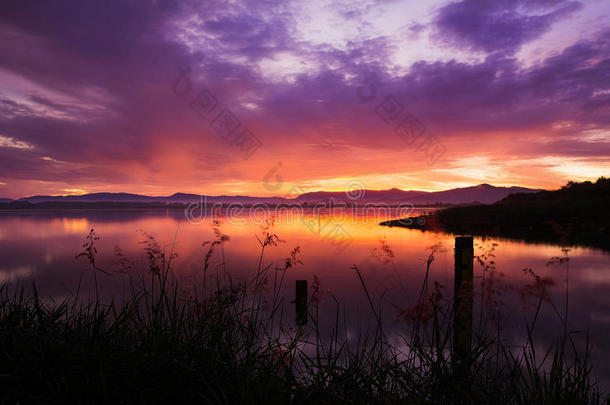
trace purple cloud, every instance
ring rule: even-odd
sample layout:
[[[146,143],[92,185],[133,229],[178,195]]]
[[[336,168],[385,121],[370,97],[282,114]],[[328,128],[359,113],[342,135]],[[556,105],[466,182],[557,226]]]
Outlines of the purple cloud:
[[[440,9],[435,22],[443,41],[467,47],[476,51],[493,52],[497,51],[506,52],[513,52],[520,48],[523,44],[537,38],[547,31],[553,23],[568,16],[575,11],[581,9],[581,4],[575,1],[551,0],[532,1],[510,0],[462,0],[464,1],[448,4]]]

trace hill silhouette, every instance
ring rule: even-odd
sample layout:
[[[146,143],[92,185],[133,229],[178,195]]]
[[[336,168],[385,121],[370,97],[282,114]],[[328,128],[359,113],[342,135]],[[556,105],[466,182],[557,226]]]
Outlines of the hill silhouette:
[[[236,204],[251,205],[261,203],[270,205],[289,204],[307,204],[328,203],[332,201],[336,203],[357,204],[384,203],[392,205],[409,204],[417,205],[493,203],[513,193],[533,193],[541,190],[518,187],[497,187],[487,184],[482,184],[476,186],[453,189],[435,192],[412,190],[402,190],[395,188],[387,190],[357,190],[352,193],[319,191],[304,193],[294,198],[283,197],[229,196],[225,195],[217,196],[177,193],[170,196],[150,196],[126,193],[111,193],[107,192],[78,195],[53,196],[45,195],[26,197],[15,200],[7,199],[0,199],[0,209],[63,208],[118,208],[122,204],[128,208],[164,207],[168,206],[178,207],[184,204],[203,202],[211,204]]]

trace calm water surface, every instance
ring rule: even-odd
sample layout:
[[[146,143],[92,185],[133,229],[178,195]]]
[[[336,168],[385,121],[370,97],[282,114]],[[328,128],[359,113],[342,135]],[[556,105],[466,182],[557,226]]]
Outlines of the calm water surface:
[[[429,255],[435,251],[430,273],[430,285],[439,282],[444,296],[452,296],[454,235],[378,226],[378,222],[390,218],[391,213],[353,213],[344,217],[331,219],[323,213],[320,217],[307,212],[303,215],[278,214],[272,230],[285,242],[265,250],[264,265],[276,263],[280,265],[295,247],[299,246],[302,264],[288,270],[285,292],[287,298],[293,299],[295,279],[307,279],[311,284],[316,276],[327,299],[320,304],[320,312],[334,318],[336,306],[331,294],[338,300],[342,316],[354,330],[372,321],[371,310],[352,266],[358,265],[375,304],[381,308],[388,325],[398,334],[406,326],[396,314],[417,302]],[[65,298],[74,292],[80,280],[87,284],[90,272],[84,259],[75,259],[89,230],[93,228],[100,238],[97,242],[99,266],[113,275],[100,277],[105,294],[120,294],[127,286],[128,275],[117,273],[119,269],[116,246],[140,269],[147,267],[142,243],[144,231],[156,238],[161,246],[178,254],[174,269],[186,280],[201,280],[203,258],[207,250],[201,243],[215,238],[212,221],[205,217],[195,223],[186,221],[183,211],[75,211],[44,211],[0,213],[0,283],[28,283],[35,281],[42,295],[58,299]],[[535,279],[522,270],[528,268],[546,281],[550,303],[545,302],[534,335],[541,349],[554,342],[563,326],[553,307],[563,314],[566,300],[566,274],[569,280],[568,327],[576,341],[584,342],[586,330],[590,333],[596,372],[606,388],[610,377],[610,257],[607,252],[586,248],[572,247],[567,254],[570,259],[566,264],[548,264],[551,258],[564,255],[560,246],[529,244],[525,242],[475,238],[475,255],[483,255],[493,247],[495,270],[486,273],[486,280],[494,279],[494,300],[498,302],[502,319],[501,338],[517,345],[523,343],[525,322],[533,317],[536,299],[532,294]],[[243,216],[221,220],[220,230],[231,238],[224,246],[226,267],[235,281],[250,278],[256,271],[260,249],[256,236],[261,236],[262,217]],[[475,262],[475,290],[481,291],[483,268]],[[219,252],[213,258],[212,269],[223,261]],[[480,310],[475,307],[475,319]]]

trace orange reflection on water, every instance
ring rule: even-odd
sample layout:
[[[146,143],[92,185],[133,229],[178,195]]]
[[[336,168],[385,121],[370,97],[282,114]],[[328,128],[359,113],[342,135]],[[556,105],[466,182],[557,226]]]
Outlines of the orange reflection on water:
[[[63,228],[66,232],[73,233],[81,233],[81,234],[86,232],[90,229],[89,224],[86,218],[61,218]]]

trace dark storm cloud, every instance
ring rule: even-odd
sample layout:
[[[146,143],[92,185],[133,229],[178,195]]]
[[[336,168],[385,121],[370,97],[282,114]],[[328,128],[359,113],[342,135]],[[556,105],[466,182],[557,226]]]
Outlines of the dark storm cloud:
[[[85,2],[66,0],[48,1],[25,0],[17,2],[3,2],[0,6],[0,13],[2,21],[21,30],[50,40],[60,49],[82,56],[86,59],[101,60],[125,55],[140,45],[147,35],[154,33],[165,16],[177,8],[179,3],[171,1],[157,1],[108,0],[101,2]]]
[[[580,3],[573,1],[551,0],[464,0],[446,5],[440,10],[436,20],[436,24],[440,32],[442,40],[448,42],[487,52],[501,51],[508,52],[517,50],[521,45],[538,37],[547,31],[553,23],[581,8]]]

